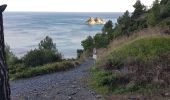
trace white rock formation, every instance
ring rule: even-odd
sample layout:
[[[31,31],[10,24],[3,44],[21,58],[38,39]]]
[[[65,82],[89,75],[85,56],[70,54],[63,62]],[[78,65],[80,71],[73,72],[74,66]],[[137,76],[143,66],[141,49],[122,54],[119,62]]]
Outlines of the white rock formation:
[[[92,17],[91,17],[87,20],[87,24],[92,25],[101,24],[105,24],[105,21],[103,19],[99,18],[95,18],[95,19]]]

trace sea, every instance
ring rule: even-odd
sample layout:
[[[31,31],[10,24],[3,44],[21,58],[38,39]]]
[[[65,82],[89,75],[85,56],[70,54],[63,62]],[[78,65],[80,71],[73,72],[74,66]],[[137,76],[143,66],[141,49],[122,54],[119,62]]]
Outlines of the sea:
[[[113,23],[116,23],[117,18],[121,15],[123,14],[121,13],[86,13],[78,12],[80,13],[70,12],[69,13],[63,12],[13,12],[5,12],[4,15],[4,25],[5,43],[9,45],[11,49],[11,50],[17,57],[21,57],[25,55],[29,50],[33,49],[38,48],[38,46],[39,42],[47,36],[50,36],[56,44],[58,51],[61,52],[64,58],[76,58],[77,56],[77,49],[82,49],[81,42],[82,40],[86,39],[87,36],[93,36],[97,33],[100,33],[103,26],[104,25],[94,25],[92,26],[87,24],[86,21],[87,21],[89,17],[98,17],[104,19],[105,21],[112,20]]]

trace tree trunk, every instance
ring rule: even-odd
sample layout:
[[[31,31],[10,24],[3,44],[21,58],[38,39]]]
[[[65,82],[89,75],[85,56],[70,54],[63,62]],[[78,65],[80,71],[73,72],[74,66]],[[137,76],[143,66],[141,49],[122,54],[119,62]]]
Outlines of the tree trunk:
[[[8,70],[6,62],[5,53],[5,47],[4,38],[3,23],[3,16],[2,14],[5,9],[7,5],[4,5],[0,6],[0,100],[10,100],[10,88],[9,83]]]

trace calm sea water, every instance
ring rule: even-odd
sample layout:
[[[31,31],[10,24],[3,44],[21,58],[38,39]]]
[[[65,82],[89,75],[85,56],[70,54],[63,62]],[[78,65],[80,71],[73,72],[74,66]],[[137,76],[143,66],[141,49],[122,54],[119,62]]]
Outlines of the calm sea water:
[[[53,40],[56,44],[59,51],[63,54],[65,58],[72,58],[76,57],[76,50],[78,49],[82,49],[81,42],[83,40],[88,36],[94,36],[97,32],[101,32],[101,27],[102,29],[103,25],[100,25],[90,26],[86,24],[86,20],[90,17],[99,17],[104,19],[105,20],[111,20],[116,23],[116,19],[122,14],[120,13],[41,13],[21,12],[5,12],[4,15],[5,40],[8,45],[10,45],[12,51],[19,57],[23,56],[25,53],[31,49],[37,48],[40,41],[41,40],[47,36],[47,35],[53,38]]]

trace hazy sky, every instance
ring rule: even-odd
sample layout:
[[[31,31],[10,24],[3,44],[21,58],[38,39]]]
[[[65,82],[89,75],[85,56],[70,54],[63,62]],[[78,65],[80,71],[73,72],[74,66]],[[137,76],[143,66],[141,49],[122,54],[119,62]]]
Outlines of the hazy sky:
[[[7,5],[8,3],[7,11],[39,11],[56,12],[123,12],[126,10],[132,11],[134,10],[132,6],[136,1],[137,0],[1,0],[0,4],[6,3]],[[154,0],[141,0],[143,4],[147,5],[145,6],[150,6]]]

